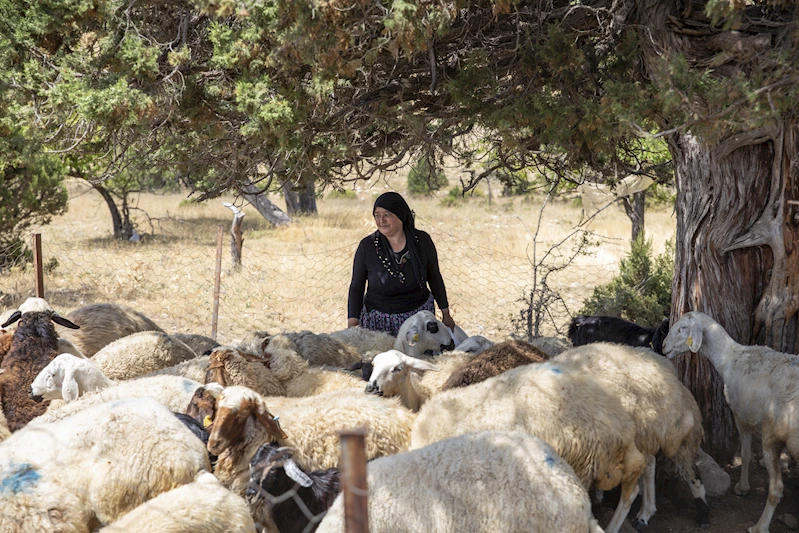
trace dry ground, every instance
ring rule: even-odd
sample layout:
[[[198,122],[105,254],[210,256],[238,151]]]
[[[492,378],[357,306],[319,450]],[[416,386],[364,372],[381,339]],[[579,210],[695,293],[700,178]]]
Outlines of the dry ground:
[[[46,295],[63,314],[86,303],[109,301],[128,304],[148,314],[168,332],[211,333],[217,227],[225,225],[218,330],[223,343],[253,330],[297,330],[329,331],[346,327],[345,309],[353,252],[359,240],[372,231],[371,208],[375,196],[390,188],[404,192],[404,175],[391,179],[359,184],[350,198],[337,198],[325,191],[318,203],[319,215],[301,218],[288,227],[273,228],[250,207],[245,205],[243,267],[240,273],[232,271],[228,250],[228,233],[232,214],[218,199],[200,205],[188,202],[186,193],[160,195],[146,194],[137,197],[135,216],[141,233],[147,234],[139,244],[111,240],[111,217],[101,197],[82,182],[71,182],[69,211],[41,229],[45,262],[56,259],[59,265],[45,276]],[[420,226],[434,236],[454,316],[467,332],[501,339],[510,333],[523,305],[520,300],[532,286],[531,258],[565,238],[581,220],[582,210],[572,199],[551,201],[544,210],[535,248],[534,238],[542,205],[541,198],[497,197],[496,186],[490,203],[485,190],[453,207],[443,206],[444,191],[431,198],[408,198]],[[621,209],[613,206],[586,227],[594,232],[591,253],[577,258],[574,265],[550,280],[562,294],[569,310],[575,312],[594,287],[607,282],[617,271],[619,261],[629,250],[630,223]],[[675,221],[670,209],[647,212],[647,230],[657,254],[674,234]],[[0,303],[5,308],[33,292],[33,275],[28,271],[0,276],[0,291],[13,296]],[[568,239],[547,262],[553,264],[562,261],[575,242]],[[569,319],[563,309],[555,318],[561,328]],[[274,194],[273,200],[283,208],[283,199]],[[555,334],[551,326],[544,334]]]
[[[676,485],[669,485],[657,495],[657,512],[643,532],[650,533],[682,533],[693,532],[714,533],[746,533],[747,528],[755,524],[763,511],[767,497],[768,474],[754,459],[750,467],[750,493],[744,497],[735,495],[732,488],[740,478],[740,466],[728,465],[725,469],[730,475],[732,483],[728,493],[721,497],[708,499],[711,506],[711,526],[707,529],[699,528],[694,519],[695,513],[689,492],[679,490]],[[793,477],[783,476],[785,486],[783,498],[777,508],[770,529],[770,533],[786,533],[794,531],[778,518],[786,513],[799,515],[799,480]],[[607,524],[614,512],[610,500],[593,510],[601,524]],[[630,516],[634,517],[641,498],[634,505]],[[628,523],[623,531],[630,533],[635,531]]]

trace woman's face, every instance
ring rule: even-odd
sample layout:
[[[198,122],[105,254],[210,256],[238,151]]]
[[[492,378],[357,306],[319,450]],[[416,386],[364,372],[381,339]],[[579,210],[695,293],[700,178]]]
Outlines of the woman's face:
[[[403,223],[395,214],[381,207],[377,207],[374,211],[374,219],[377,227],[381,234],[387,237],[392,237],[397,235],[403,231]]]

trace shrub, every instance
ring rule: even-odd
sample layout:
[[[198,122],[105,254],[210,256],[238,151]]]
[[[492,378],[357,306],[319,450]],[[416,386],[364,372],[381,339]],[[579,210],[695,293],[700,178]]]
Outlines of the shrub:
[[[347,189],[340,189],[336,188],[338,189],[334,189],[327,194],[327,199],[357,199],[357,195],[355,191]]]
[[[443,188],[448,185],[448,180],[443,171],[436,168],[430,163],[427,157],[422,157],[417,160],[410,169],[407,180],[408,193],[415,196],[428,195]]]
[[[652,260],[652,244],[642,234],[632,245],[630,253],[626,258],[621,260],[619,274],[606,285],[595,288],[591,297],[584,301],[580,314],[614,316],[626,319],[641,325],[657,326],[662,319],[669,316],[671,305],[671,287],[674,263],[674,245],[672,241],[667,242],[666,251]]]

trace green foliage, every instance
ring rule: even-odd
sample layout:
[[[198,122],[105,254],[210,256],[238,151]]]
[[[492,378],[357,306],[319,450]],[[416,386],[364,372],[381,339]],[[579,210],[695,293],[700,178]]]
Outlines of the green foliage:
[[[25,232],[31,228],[49,223],[53,216],[64,213],[67,208],[68,195],[64,183],[64,170],[57,158],[41,153],[37,148],[38,144],[17,127],[12,126],[5,128],[9,135],[0,138],[0,268],[29,259],[30,253],[27,244],[29,235]]]
[[[408,193],[415,196],[430,195],[434,192],[440,190],[448,185],[448,180],[444,172],[438,169],[432,164],[427,157],[421,157],[412,165],[407,178]]]
[[[327,194],[327,198],[332,199],[357,199],[357,195],[354,190],[339,188],[335,188]]]
[[[652,259],[652,244],[641,235],[632,245],[630,254],[620,262],[620,273],[606,285],[596,288],[591,297],[586,300],[579,314],[614,316],[623,318],[642,325],[656,326],[670,314],[671,300],[671,287],[674,263],[674,243],[669,241],[664,253]]]

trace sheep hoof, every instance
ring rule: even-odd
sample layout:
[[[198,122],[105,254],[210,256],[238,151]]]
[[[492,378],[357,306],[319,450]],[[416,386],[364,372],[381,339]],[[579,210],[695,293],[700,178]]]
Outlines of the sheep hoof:
[[[749,493],[749,489],[748,487],[745,489],[741,488],[740,483],[739,483],[735,485],[734,489],[734,493],[739,496],[745,496]]]
[[[648,527],[648,522],[644,520],[640,519],[636,519],[632,524],[634,528],[638,531],[639,531]]]

